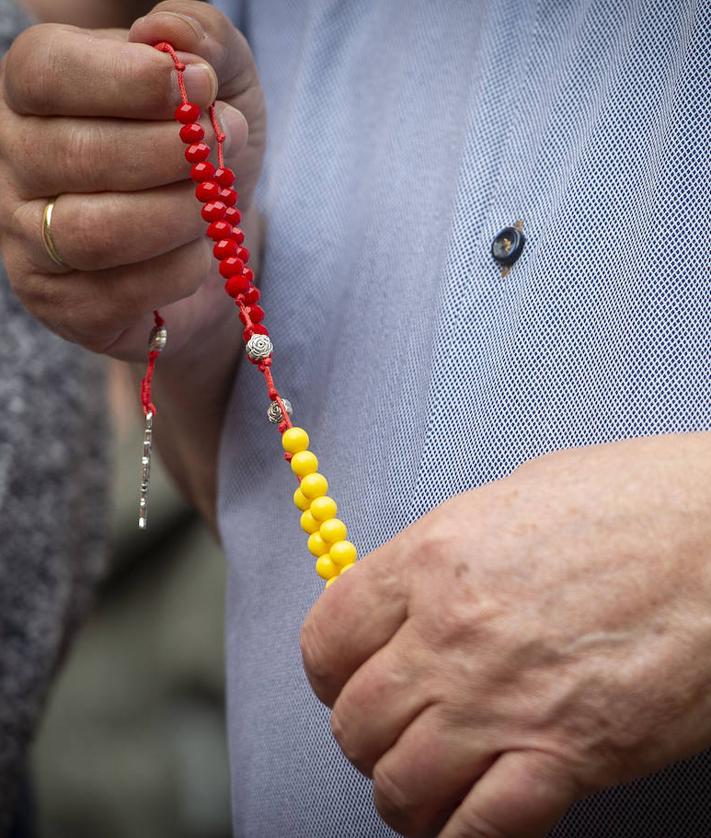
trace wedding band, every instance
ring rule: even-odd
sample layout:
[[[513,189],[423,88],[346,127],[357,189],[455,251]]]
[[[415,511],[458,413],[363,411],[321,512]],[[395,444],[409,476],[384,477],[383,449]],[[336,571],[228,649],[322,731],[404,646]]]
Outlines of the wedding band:
[[[61,259],[52,236],[51,228],[51,224],[54,207],[57,199],[51,199],[47,204],[44,210],[42,226],[42,238],[46,251],[54,263],[58,266],[64,268],[70,267]]]

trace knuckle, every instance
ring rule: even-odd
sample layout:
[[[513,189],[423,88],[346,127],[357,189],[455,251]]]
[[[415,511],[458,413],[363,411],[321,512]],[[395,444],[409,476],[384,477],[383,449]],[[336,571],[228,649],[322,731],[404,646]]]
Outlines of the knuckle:
[[[320,697],[324,692],[328,677],[329,669],[325,653],[325,647],[321,639],[321,635],[313,618],[307,618],[302,628],[300,636],[300,647],[305,671],[315,693]]]
[[[52,59],[54,47],[63,30],[52,24],[40,24],[27,29],[17,37],[7,55],[5,69],[5,92],[7,103],[18,113],[32,113],[40,115],[49,111],[55,84],[61,77]]]
[[[403,788],[401,783],[390,768],[378,763],[373,770],[374,800],[376,808],[383,820],[399,832],[409,835],[413,834],[417,805],[417,801]]]

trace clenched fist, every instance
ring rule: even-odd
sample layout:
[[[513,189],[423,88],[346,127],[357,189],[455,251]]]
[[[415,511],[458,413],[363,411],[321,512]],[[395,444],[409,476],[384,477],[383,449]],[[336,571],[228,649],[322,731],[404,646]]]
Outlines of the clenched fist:
[[[163,40],[173,43],[187,67],[185,78],[190,99],[204,108],[217,97],[217,112],[226,133],[226,163],[237,171],[240,207],[249,225],[251,197],[261,168],[265,136],[264,103],[251,52],[244,38],[223,15],[205,3],[169,0],[126,30],[86,30],[53,23],[32,27],[18,38],[2,65],[0,87],[0,241],[6,266],[16,294],[30,311],[55,332],[90,349],[130,361],[144,358],[152,310],[159,307],[171,326],[167,354],[183,351],[200,336],[240,331],[213,270],[209,243],[173,114],[180,97],[171,59],[151,46]],[[58,267],[46,252],[40,232],[46,202],[56,198],[51,233],[66,268]],[[215,142],[206,119],[206,142]]]

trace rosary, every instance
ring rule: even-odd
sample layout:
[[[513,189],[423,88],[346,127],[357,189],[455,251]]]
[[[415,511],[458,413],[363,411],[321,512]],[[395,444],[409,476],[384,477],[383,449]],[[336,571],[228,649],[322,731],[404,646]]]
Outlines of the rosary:
[[[271,373],[273,348],[267,328],[263,324],[265,313],[259,303],[261,291],[253,285],[254,273],[247,265],[250,254],[244,244],[244,233],[238,226],[242,217],[236,206],[238,195],[234,187],[235,173],[224,165],[223,145],[226,138],[217,119],[214,103],[208,109],[217,144],[217,169],[209,160],[211,149],[204,141],[205,131],[199,122],[201,109],[189,100],[184,80],[185,67],[170,44],[163,42],[154,46],[157,50],[169,54],[175,65],[182,102],[175,112],[175,118],[181,125],[180,138],[187,146],[185,157],[191,166],[191,178],[196,184],[196,197],[203,204],[201,215],[208,224],[206,235],[215,242],[213,253],[219,264],[219,272],[225,280],[225,292],[235,301],[243,328],[242,335],[248,359],[264,377],[270,403],[267,413],[269,421],[278,426],[285,458],[299,482],[293,496],[294,503],[301,513],[300,525],[308,535],[307,548],[316,559],[315,570],[328,586],[353,565],[357,558],[356,548],[347,538],[347,526],[337,516],[337,504],[328,494],[328,480],[318,470],[318,458],[309,448],[309,434],[291,423],[292,406],[277,390]],[[139,528],[147,528],[152,448],[153,422],[156,410],[151,398],[152,382],[157,359],[167,342],[167,328],[159,312],[154,311],[154,327],[149,338],[148,366],[141,384],[141,401],[145,418],[139,510]]]

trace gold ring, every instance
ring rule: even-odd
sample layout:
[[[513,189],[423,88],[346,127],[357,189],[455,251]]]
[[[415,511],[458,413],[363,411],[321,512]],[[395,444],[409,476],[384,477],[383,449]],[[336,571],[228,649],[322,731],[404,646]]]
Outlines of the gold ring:
[[[54,263],[60,267],[66,268],[70,267],[62,260],[58,252],[52,236],[51,228],[51,224],[54,207],[57,198],[49,200],[43,212],[42,233],[42,238],[46,251]]]

